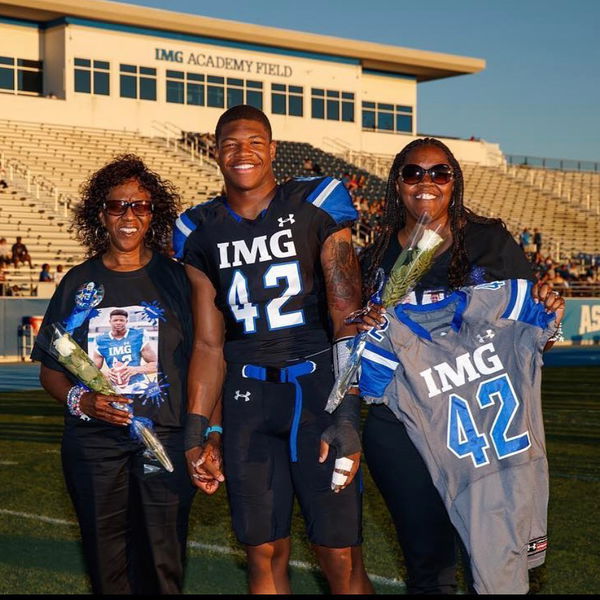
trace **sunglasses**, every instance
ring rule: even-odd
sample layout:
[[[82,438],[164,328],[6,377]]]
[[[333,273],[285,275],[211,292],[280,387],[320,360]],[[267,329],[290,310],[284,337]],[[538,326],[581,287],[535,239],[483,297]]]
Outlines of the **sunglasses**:
[[[426,169],[416,164],[405,164],[401,170],[400,177],[403,182],[408,185],[414,185],[422,181],[426,174],[429,174],[432,182],[439,185],[447,184],[453,179],[453,171],[449,164],[437,164],[428,169]]]
[[[121,216],[125,214],[130,206],[134,215],[140,217],[150,215],[153,210],[153,205],[151,201],[143,200],[129,202],[124,200],[108,200],[103,203],[103,210],[113,216]]]

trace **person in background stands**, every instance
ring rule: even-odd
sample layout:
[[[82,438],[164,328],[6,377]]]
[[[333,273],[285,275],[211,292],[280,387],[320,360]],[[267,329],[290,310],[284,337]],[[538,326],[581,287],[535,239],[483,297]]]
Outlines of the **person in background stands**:
[[[65,275],[64,269],[62,264],[58,264],[56,268],[56,271],[54,276],[54,280],[57,286],[60,283]]]
[[[536,252],[539,253],[541,252],[542,244],[542,234],[536,227],[534,230],[533,238],[533,242],[536,248]]]
[[[47,262],[42,265],[42,269],[39,275],[39,281],[42,282],[49,282],[53,281],[53,277],[51,273],[50,272],[50,266]]]
[[[27,262],[30,268],[34,268],[33,267],[30,255],[26,246],[22,241],[22,236],[17,236],[15,244],[12,245],[12,260],[15,267],[19,267],[19,263],[23,263]]]
[[[1,237],[0,240],[0,267],[9,265],[13,263],[12,256],[12,252],[5,237]]]
[[[529,251],[529,247],[531,243],[531,234],[528,229],[529,228],[524,228],[519,237],[519,244],[522,249],[526,252],[528,252]]]

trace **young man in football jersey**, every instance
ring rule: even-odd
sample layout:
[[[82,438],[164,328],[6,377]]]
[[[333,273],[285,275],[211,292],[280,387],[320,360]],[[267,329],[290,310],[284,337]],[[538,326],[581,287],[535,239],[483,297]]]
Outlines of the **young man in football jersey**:
[[[126,310],[118,308],[111,311],[109,318],[111,330],[99,336],[96,340],[96,348],[93,357],[97,367],[101,369],[105,361],[109,369],[108,375],[112,383],[120,387],[128,387],[145,380],[145,373],[157,373],[157,354],[144,337],[143,329],[128,328],[128,314]]]
[[[195,329],[195,343],[190,367],[186,451],[191,476],[197,485],[212,476],[214,481],[225,480],[219,469],[218,433],[206,435],[208,420],[222,393],[224,470],[235,535],[247,550],[250,593],[291,593],[288,575],[291,519],[294,497],[298,498],[307,527],[307,532],[332,593],[372,593],[361,555],[361,496],[357,474],[360,457],[358,430],[360,401],[357,395],[349,394],[333,415],[323,411],[334,381],[333,356],[343,363],[345,345],[341,340],[357,332],[344,324],[344,318],[360,306],[360,275],[349,228],[357,215],[343,183],[328,177],[294,179],[278,186],[272,168],[276,150],[268,118],[257,108],[241,104],[223,113],[216,127],[217,159],[225,180],[225,194],[185,212],[178,221],[174,241],[175,256],[183,259],[192,287]]]

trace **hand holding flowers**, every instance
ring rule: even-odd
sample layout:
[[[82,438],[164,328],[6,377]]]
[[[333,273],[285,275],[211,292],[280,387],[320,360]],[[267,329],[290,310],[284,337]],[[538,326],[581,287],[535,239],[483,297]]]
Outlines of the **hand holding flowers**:
[[[382,270],[380,270],[379,287],[375,292],[366,307],[352,314],[346,319],[346,323],[358,323],[358,328],[362,331],[354,337],[349,358],[337,378],[328,399],[325,410],[331,413],[339,406],[348,390],[359,368],[360,360],[365,346],[368,332],[379,325],[379,316],[387,308],[392,308],[401,302],[413,290],[415,286],[431,267],[437,251],[444,240],[436,230],[426,228],[431,219],[428,213],[423,213],[410,235],[409,242],[397,258],[386,281]]]
[[[132,400],[117,394],[113,386],[87,354],[60,324],[51,324],[48,332],[38,339],[41,346],[81,383],[70,390],[67,402],[70,413],[86,420],[93,418],[103,420],[115,425],[130,426],[131,436],[144,444],[148,452],[158,460],[168,472],[173,472],[173,466],[162,444],[152,429],[153,425],[150,419],[133,416],[131,409]],[[50,338],[43,341],[46,336]]]

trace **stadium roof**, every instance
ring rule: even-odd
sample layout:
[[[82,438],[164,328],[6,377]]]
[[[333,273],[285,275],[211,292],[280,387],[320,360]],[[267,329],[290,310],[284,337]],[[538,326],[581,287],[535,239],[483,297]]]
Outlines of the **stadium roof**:
[[[426,81],[479,72],[485,68],[485,60],[477,58],[434,52],[302,32],[187,14],[102,0],[0,0],[0,16],[29,20],[44,23],[70,17],[176,33],[208,37],[276,48],[311,52],[359,60],[363,68],[415,76],[417,81]]]

